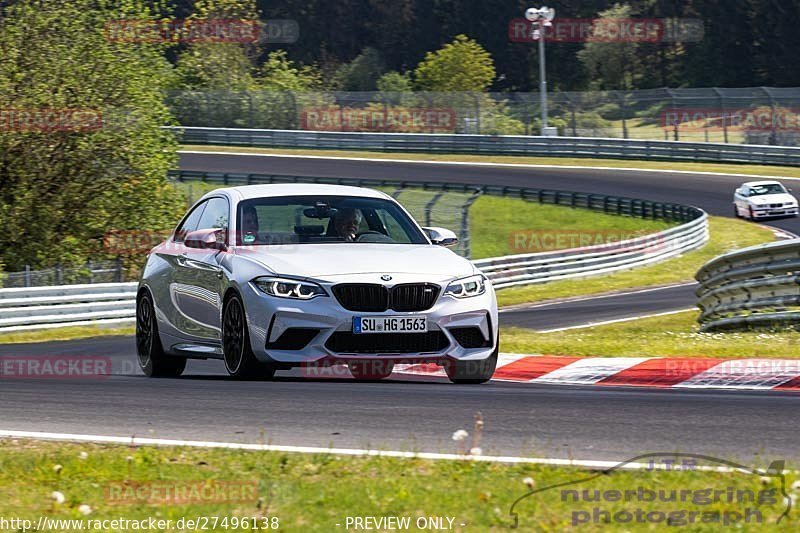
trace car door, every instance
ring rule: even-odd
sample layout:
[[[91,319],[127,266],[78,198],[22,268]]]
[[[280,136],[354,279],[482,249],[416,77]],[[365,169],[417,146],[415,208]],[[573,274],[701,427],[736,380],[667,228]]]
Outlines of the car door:
[[[739,214],[747,214],[749,210],[748,198],[748,187],[742,185],[736,192],[734,198],[734,202]]]
[[[166,243],[155,250],[154,255],[148,263],[148,268],[159,274],[149,276],[150,289],[153,293],[156,309],[162,319],[160,327],[162,335],[179,336],[183,329],[182,324],[185,320],[176,306],[173,291],[175,280],[179,266],[178,261],[186,253],[186,249],[183,243],[186,234],[196,230],[203,212],[208,201],[202,201],[191,208],[179,224],[174,233]]]
[[[220,250],[191,248],[184,245],[181,254],[176,259],[173,281],[170,288],[171,298],[179,316],[176,322],[182,336],[190,341],[215,342],[220,340],[221,314],[221,290],[224,275],[220,262],[226,253]],[[197,229],[222,229],[226,244],[228,243],[228,222],[230,218],[230,209],[228,200],[223,197],[211,197],[208,201],[198,222]]]

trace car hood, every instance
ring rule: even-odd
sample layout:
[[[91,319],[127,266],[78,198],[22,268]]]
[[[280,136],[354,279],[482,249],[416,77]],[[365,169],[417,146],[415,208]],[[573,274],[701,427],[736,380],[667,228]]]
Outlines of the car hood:
[[[771,194],[765,195],[753,196],[749,199],[756,205],[771,203],[784,203],[795,202],[796,200],[792,195],[785,193],[780,193],[778,194]]]
[[[322,279],[329,276],[338,276],[350,274],[385,273],[425,274],[445,277],[449,276],[456,277],[469,276],[477,271],[471,262],[443,247],[432,245],[409,245],[349,243],[329,244],[277,245],[237,248],[236,254],[258,262],[274,273],[278,274]]]

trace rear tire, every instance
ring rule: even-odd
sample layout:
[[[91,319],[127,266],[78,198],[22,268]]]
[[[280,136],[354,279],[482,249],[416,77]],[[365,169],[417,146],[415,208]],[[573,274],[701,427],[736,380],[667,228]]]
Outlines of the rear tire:
[[[158,332],[158,327],[151,295],[148,291],[143,291],[137,300],[136,327],[137,359],[140,367],[147,377],[179,377],[185,369],[187,359],[166,354],[163,349]]]
[[[459,384],[480,384],[489,381],[494,373],[497,364],[499,348],[499,341],[497,346],[494,351],[487,359],[476,361],[466,361],[452,360],[447,362],[444,366],[445,371],[451,382]]]
[[[369,360],[367,361],[356,361],[348,363],[348,368],[352,376],[358,380],[375,381],[387,378],[391,375],[394,365],[392,362],[386,362],[378,360]]]
[[[733,206],[734,210],[734,214],[735,218],[741,218],[741,216],[739,212],[738,205],[737,207],[735,203]]]
[[[223,310],[222,333],[223,357],[226,369],[232,377],[244,380],[270,379],[274,376],[275,368],[257,360],[252,350],[249,337],[249,333],[244,306],[238,295],[233,295],[226,302]]]

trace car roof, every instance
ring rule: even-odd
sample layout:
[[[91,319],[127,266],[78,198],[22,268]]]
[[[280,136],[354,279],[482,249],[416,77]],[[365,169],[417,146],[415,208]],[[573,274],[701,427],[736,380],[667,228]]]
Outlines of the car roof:
[[[334,196],[351,196],[373,198],[391,199],[391,197],[382,192],[372,189],[361,187],[327,184],[293,183],[283,184],[263,184],[221,188],[207,193],[204,197],[222,193],[226,193],[233,198],[240,200],[268,197],[319,195]]]
[[[767,185],[776,184],[781,185],[781,183],[777,181],[773,180],[769,180],[765,181],[757,181],[747,182],[742,185],[743,186],[752,186]]]

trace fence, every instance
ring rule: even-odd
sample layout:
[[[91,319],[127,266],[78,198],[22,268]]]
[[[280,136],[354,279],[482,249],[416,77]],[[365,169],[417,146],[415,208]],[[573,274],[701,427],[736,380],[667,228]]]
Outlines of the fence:
[[[761,145],[737,145],[718,143],[701,143],[593,138],[509,136],[434,134],[313,132],[308,131],[204,128],[173,128],[184,144],[247,146],[275,148],[291,148],[361,150],[400,152],[458,153],[560,157],[599,157],[623,159],[745,163],[785,165],[800,166],[800,147],[792,147]]]
[[[31,287],[61,285],[123,282],[125,277],[123,265],[119,259],[115,261],[87,262],[83,267],[65,268],[58,265],[52,268],[39,270],[32,270],[27,264],[24,271],[4,273],[0,276],[0,286],[8,288],[19,287]]]
[[[800,239],[784,241],[750,247],[717,257],[703,266],[695,276],[700,285],[697,291],[701,330],[706,331],[771,326],[785,324],[800,325]]]
[[[171,91],[166,100],[180,125],[200,127],[326,131],[518,135],[539,134],[540,101],[537,93],[346,92],[312,92],[266,91],[235,92],[213,91]],[[800,88],[753,87],[749,88],[667,88],[625,91],[549,92],[547,96],[550,125],[557,127],[560,136],[780,145],[797,146],[800,142]]]

